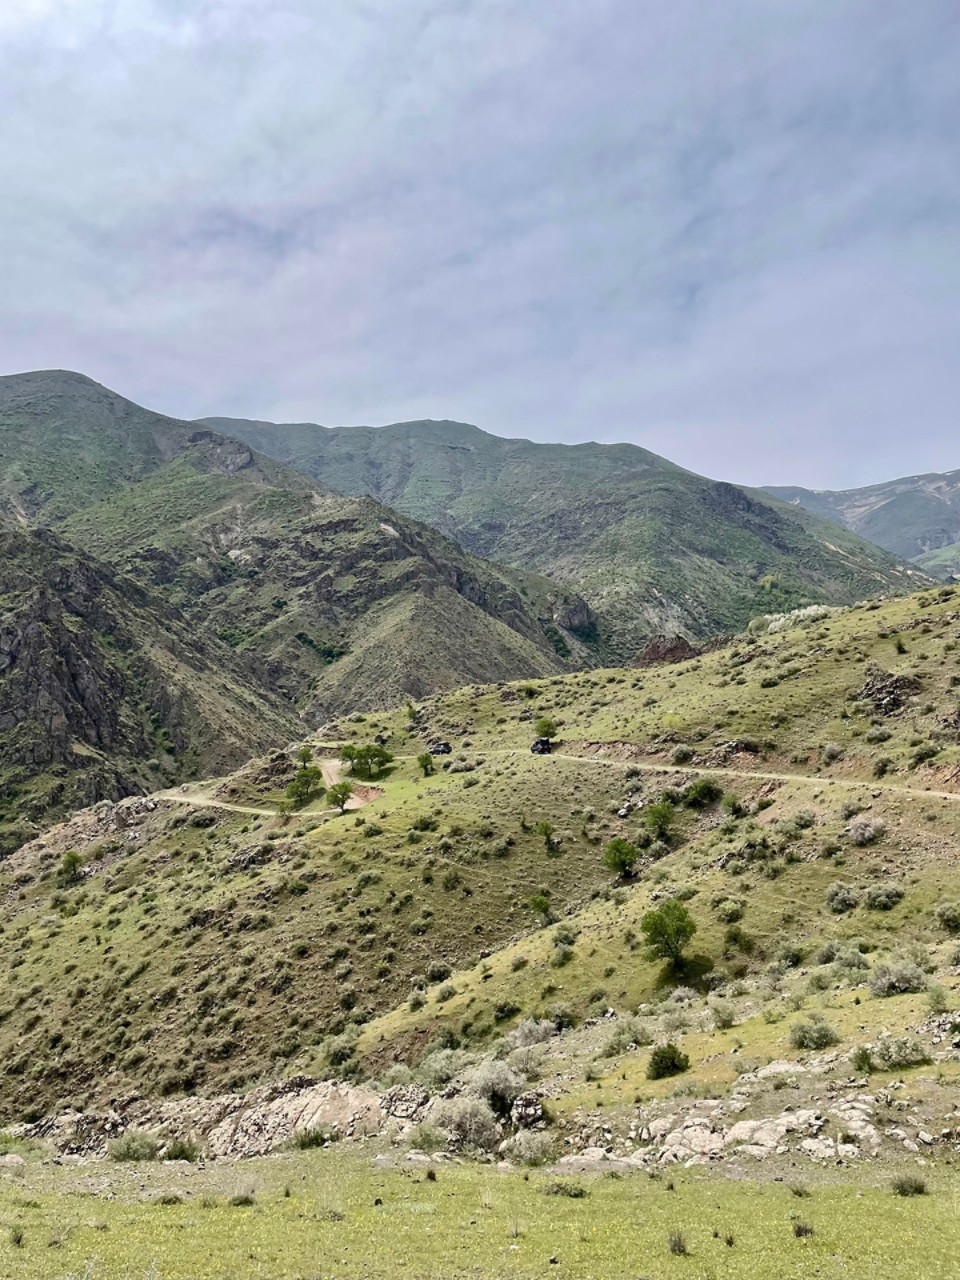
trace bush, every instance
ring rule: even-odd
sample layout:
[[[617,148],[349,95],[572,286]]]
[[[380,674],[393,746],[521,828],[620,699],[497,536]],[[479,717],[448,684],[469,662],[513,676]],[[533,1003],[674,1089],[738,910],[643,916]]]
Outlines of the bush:
[[[152,1135],[141,1131],[129,1130],[124,1135],[108,1143],[108,1154],[111,1159],[120,1162],[142,1162],[156,1160],[160,1149],[160,1142]]]
[[[444,1149],[447,1144],[446,1136],[434,1125],[428,1121],[422,1121],[409,1133],[408,1142],[412,1149],[428,1153],[433,1153]]]
[[[689,746],[681,744],[676,746],[671,753],[670,762],[675,765],[682,765],[687,763],[693,758],[694,752]]]
[[[716,913],[721,922],[728,924],[732,924],[741,920],[743,915],[743,905],[738,899],[724,898],[715,906]]]
[[[606,867],[615,873],[623,877],[629,877],[639,856],[639,850],[634,844],[620,837],[615,837],[607,843],[603,853],[603,862]]]
[[[823,747],[821,753],[821,758],[825,764],[830,764],[842,759],[844,755],[844,751],[842,746],[834,742],[828,742]]]
[[[685,806],[696,809],[704,809],[717,802],[723,794],[722,788],[710,778],[703,777],[694,781],[687,786],[683,793],[682,799]]]
[[[470,1056],[465,1052],[444,1047],[428,1055],[421,1062],[418,1072],[425,1086],[430,1089],[441,1088],[457,1076],[471,1061]]]
[[[898,1036],[882,1036],[873,1048],[873,1056],[877,1065],[883,1069],[893,1070],[925,1064],[930,1061],[929,1055],[921,1041],[917,1037],[908,1035]]]
[[[860,818],[852,821],[846,826],[845,833],[853,844],[859,847],[870,845],[880,839],[886,830],[885,823],[878,819],[864,819]]]
[[[618,1018],[609,1036],[600,1051],[598,1056],[605,1057],[615,1057],[633,1048],[650,1044],[652,1039],[635,1017],[629,1016]]]
[[[709,1002],[709,1009],[712,1014],[717,1029],[729,1029],[735,1025],[736,1017],[736,1011],[733,1003],[720,999]]]
[[[553,1022],[547,1019],[540,1020],[534,1019],[524,1019],[507,1035],[507,1041],[511,1048],[523,1048],[539,1044],[556,1036],[557,1029]]]
[[[860,896],[858,891],[842,882],[836,881],[829,886],[825,894],[826,903],[830,911],[835,914],[842,914],[854,909],[859,904]]]
[[[466,1082],[466,1092],[485,1101],[496,1114],[503,1117],[508,1115],[513,1102],[523,1090],[525,1081],[504,1061],[495,1059],[486,1059],[478,1065]]]
[[[939,904],[936,910],[936,917],[939,925],[946,931],[952,934],[960,933],[960,903],[950,901]]]
[[[863,899],[864,905],[868,910],[888,911],[894,908],[902,899],[904,895],[903,887],[893,884],[877,884],[869,887],[866,891]]]
[[[198,1159],[200,1154],[198,1144],[191,1139],[175,1138],[167,1144],[163,1152],[163,1161],[186,1161],[194,1164]]]
[[[547,1133],[528,1130],[522,1130],[502,1145],[501,1152],[512,1162],[528,1166],[534,1166],[546,1163],[554,1157],[556,1145],[554,1139]]]
[[[690,1065],[689,1057],[684,1053],[671,1041],[653,1048],[647,1068],[646,1075],[650,1081],[673,1076],[686,1072]]]
[[[903,1197],[921,1196],[927,1194],[927,1187],[924,1179],[914,1174],[900,1174],[894,1178],[891,1185],[894,1194]]]
[[[822,1050],[838,1043],[840,1038],[837,1032],[827,1023],[818,1017],[795,1022],[790,1029],[790,1042],[792,1047],[799,1050]]]
[[[490,1151],[497,1145],[500,1137],[499,1125],[492,1109],[480,1096],[464,1096],[441,1100],[432,1115],[437,1127],[449,1135],[453,1142],[459,1147]]]
[[[880,965],[874,971],[870,980],[870,988],[873,995],[879,997],[888,997],[900,994],[921,992],[926,988],[927,980],[920,967],[908,960],[888,965]]]

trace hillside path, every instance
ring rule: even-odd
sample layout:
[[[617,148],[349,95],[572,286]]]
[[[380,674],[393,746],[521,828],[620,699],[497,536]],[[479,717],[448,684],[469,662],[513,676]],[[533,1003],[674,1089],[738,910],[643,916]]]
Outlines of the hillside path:
[[[219,800],[205,795],[175,790],[168,790],[156,794],[157,799],[169,800],[179,803],[195,807],[224,809],[233,812],[250,815],[274,817],[278,815],[276,810],[241,805]]]

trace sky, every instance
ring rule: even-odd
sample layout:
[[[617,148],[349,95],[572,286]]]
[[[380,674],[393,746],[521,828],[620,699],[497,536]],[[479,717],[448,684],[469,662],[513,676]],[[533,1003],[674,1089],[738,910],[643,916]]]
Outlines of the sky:
[[[562,441],[633,441],[707,475],[747,483],[847,487],[960,464],[960,9],[955,0],[306,0],[1,0],[0,14],[0,372],[73,368],[152,408],[184,418],[215,414],[334,425],[430,418],[470,421],[498,435]]]

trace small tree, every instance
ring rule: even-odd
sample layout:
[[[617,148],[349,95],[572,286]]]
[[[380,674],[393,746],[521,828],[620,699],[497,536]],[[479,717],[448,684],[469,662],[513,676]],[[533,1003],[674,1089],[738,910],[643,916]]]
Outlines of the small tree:
[[[539,916],[544,925],[552,923],[554,918],[549,898],[544,894],[536,894],[530,897],[528,904],[531,910]]]
[[[321,789],[320,784],[322,777],[322,771],[317,767],[304,763],[286,789],[286,797],[296,806],[301,806],[309,802]]]
[[[70,850],[64,853],[60,866],[57,871],[56,880],[58,887],[68,887],[77,883],[81,879],[82,860],[80,855],[75,850]]]
[[[608,842],[603,853],[603,863],[612,871],[625,878],[631,876],[635,864],[639,856],[639,850],[630,842],[620,837],[615,837]]]
[[[545,847],[548,852],[552,850],[555,831],[554,825],[544,818],[536,823],[535,832],[543,838]]]
[[[327,800],[330,805],[339,809],[341,814],[345,813],[347,804],[353,793],[353,784],[346,779],[333,785],[327,790]]]
[[[672,838],[676,814],[675,807],[669,799],[663,799],[647,807],[644,812],[644,821],[653,838],[667,842]]]
[[[541,717],[536,721],[535,730],[537,737],[544,738],[550,740],[554,739],[557,735],[558,730],[554,721],[548,717]]]
[[[429,752],[424,752],[417,756],[417,762],[423,773],[424,777],[430,777],[434,772],[434,761]]]
[[[304,745],[296,752],[296,757],[302,768],[304,768],[309,764],[313,757],[313,753],[312,748],[308,745]]]
[[[646,913],[641,920],[641,930],[647,942],[651,958],[665,959],[676,968],[681,966],[683,959],[682,950],[695,933],[697,926],[685,905],[675,899],[670,899],[659,908]]]

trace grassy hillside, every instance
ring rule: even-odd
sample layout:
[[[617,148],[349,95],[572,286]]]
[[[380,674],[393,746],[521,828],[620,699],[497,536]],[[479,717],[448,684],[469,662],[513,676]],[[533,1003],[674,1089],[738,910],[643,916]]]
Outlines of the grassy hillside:
[[[456,537],[468,549],[501,562],[537,571],[580,592],[600,616],[602,632],[617,655],[628,660],[652,632],[704,636],[741,629],[756,614],[816,601],[844,603],[883,592],[911,590],[910,571],[864,540],[761,494],[701,478],[635,445],[553,445],[501,439],[459,422],[412,422],[388,426],[328,429],[310,424],[274,424],[210,418],[208,422],[344,492],[369,494]]]
[[[200,635],[163,601],[44,530],[30,531],[6,526],[0,534],[0,852],[20,843],[41,824],[80,806],[235,766],[255,751],[286,742],[297,732],[297,717],[264,689],[251,688],[251,672],[242,659],[214,637]]]
[[[766,488],[767,493],[834,521],[895,554],[916,563],[923,571],[935,577],[947,578],[955,572],[960,559],[960,471],[913,476],[857,489],[838,491],[815,491],[796,487]]]
[[[691,662],[642,672],[613,670],[458,691],[421,700],[416,711],[347,718],[336,732],[355,743],[382,736],[397,760],[358,794],[364,806],[341,816],[319,797],[293,815],[277,812],[297,765],[281,753],[223,780],[159,798],[155,810],[76,819],[0,864],[8,906],[0,953],[9,993],[0,1011],[1,1101],[6,1114],[97,1101],[134,1089],[155,1093],[232,1088],[293,1071],[383,1072],[394,1062],[415,1063],[444,1043],[482,1051],[523,1017],[587,1018],[610,1007],[626,1012],[667,995],[678,980],[644,953],[639,923],[652,902],[680,894],[698,925],[684,981],[705,1013],[707,992],[724,992],[737,1006],[738,1040],[681,1019],[697,1082],[728,1089],[743,1069],[743,1044],[756,1064],[797,1055],[789,1040],[789,999],[819,1009],[825,991],[846,1042],[917,1020],[918,996],[860,1002],[856,983],[816,956],[828,940],[862,946],[867,971],[911,952],[933,971],[947,972],[953,944],[937,908],[960,899],[955,849],[960,833],[957,601],[948,588],[939,593],[785,621]],[[560,1116],[572,1117],[595,1097],[614,1110],[632,1101],[641,1086],[648,1053],[584,1076],[597,1049],[570,1044],[543,1077]],[[638,876],[618,881],[600,857],[614,835],[642,845]],[[535,718],[553,717],[561,739],[552,756],[530,755]],[[455,750],[426,778],[415,758],[438,737]],[[667,790],[667,829],[654,839],[647,813]],[[64,884],[63,857],[72,849],[82,857],[83,871]],[[827,986],[806,987],[807,966],[825,966]]]

